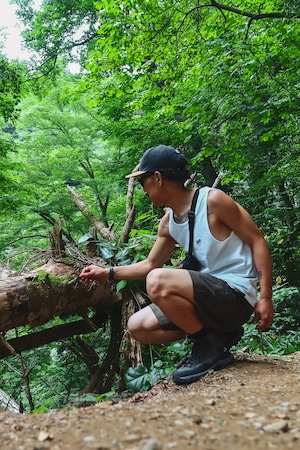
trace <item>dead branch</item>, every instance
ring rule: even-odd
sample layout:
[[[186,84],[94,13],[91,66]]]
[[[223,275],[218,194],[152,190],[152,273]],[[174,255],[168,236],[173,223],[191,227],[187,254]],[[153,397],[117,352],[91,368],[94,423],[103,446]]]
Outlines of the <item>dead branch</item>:
[[[133,206],[128,216],[124,225],[121,237],[121,243],[127,243],[129,239],[129,235],[133,225],[135,218],[135,206]]]
[[[75,205],[83,215],[99,232],[104,239],[109,240],[115,240],[115,235],[110,229],[106,228],[103,224],[94,214],[89,208],[82,196],[78,194],[68,185],[67,188],[68,192],[71,196]]]

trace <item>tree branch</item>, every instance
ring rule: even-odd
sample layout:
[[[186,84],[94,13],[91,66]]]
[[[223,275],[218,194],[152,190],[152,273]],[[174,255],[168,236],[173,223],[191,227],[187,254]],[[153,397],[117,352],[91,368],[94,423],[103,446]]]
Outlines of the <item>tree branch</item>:
[[[211,0],[211,4],[201,5],[198,6],[193,9],[204,7],[212,6],[216,8],[221,11],[228,11],[246,17],[248,17],[253,20],[257,20],[269,18],[274,19],[280,19],[284,18],[289,19],[296,19],[300,18],[300,15],[292,14],[286,14],[282,12],[257,13],[253,13],[248,11],[242,11],[241,9],[219,3],[214,0]]]
[[[93,213],[89,208],[85,201],[83,200],[82,196],[78,195],[68,184],[67,189],[72,198],[75,205],[84,216],[100,233],[103,238],[107,240],[114,240],[115,238],[114,232],[113,234],[110,229],[106,228]]]
[[[248,30],[253,20],[272,19],[299,19],[300,15],[296,14],[289,14],[282,12],[276,11],[278,12],[257,13],[253,13],[248,11],[244,11],[240,9],[233,6],[230,6],[219,3],[215,0],[211,0],[211,3],[206,3],[202,5],[198,5],[192,8],[186,13],[179,26],[178,29],[180,29],[184,23],[187,17],[193,12],[198,9],[208,8],[213,7],[217,9],[223,16],[226,21],[224,11],[228,11],[241,16],[250,18],[248,26]]]

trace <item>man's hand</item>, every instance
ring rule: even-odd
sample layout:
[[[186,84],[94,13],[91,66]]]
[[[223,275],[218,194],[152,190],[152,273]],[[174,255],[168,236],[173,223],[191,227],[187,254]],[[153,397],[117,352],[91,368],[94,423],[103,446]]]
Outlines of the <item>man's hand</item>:
[[[82,270],[80,277],[85,281],[89,281],[91,282],[96,280],[99,281],[107,281],[109,276],[109,270],[108,268],[104,268],[94,265],[90,265]]]
[[[261,297],[257,303],[255,308],[255,312],[254,323],[258,324],[257,329],[261,330],[266,329],[270,327],[273,321],[274,313],[274,307],[271,298]]]

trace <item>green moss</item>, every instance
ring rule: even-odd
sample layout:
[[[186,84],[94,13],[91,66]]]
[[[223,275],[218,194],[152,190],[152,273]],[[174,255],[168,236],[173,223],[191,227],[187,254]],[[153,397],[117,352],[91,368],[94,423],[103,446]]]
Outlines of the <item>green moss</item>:
[[[43,283],[51,285],[54,287],[59,287],[63,285],[68,281],[72,280],[73,276],[72,275],[68,275],[65,277],[58,277],[54,275],[53,274],[43,270],[38,270],[37,272],[38,276],[28,284],[28,288],[32,287],[36,285],[43,284]]]
[[[43,282],[48,276],[49,275],[47,271],[43,270],[38,270],[37,274],[38,273],[37,283],[38,282]]]

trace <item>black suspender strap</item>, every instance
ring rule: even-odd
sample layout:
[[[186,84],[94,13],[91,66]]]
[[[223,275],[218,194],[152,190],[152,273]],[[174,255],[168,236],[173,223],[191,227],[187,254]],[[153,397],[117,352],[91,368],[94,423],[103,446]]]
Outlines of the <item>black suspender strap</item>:
[[[190,234],[189,247],[188,254],[192,255],[193,243],[194,231],[195,213],[195,209],[199,193],[199,188],[197,188],[195,192],[193,197],[190,211],[188,212],[189,228],[189,236]]]

